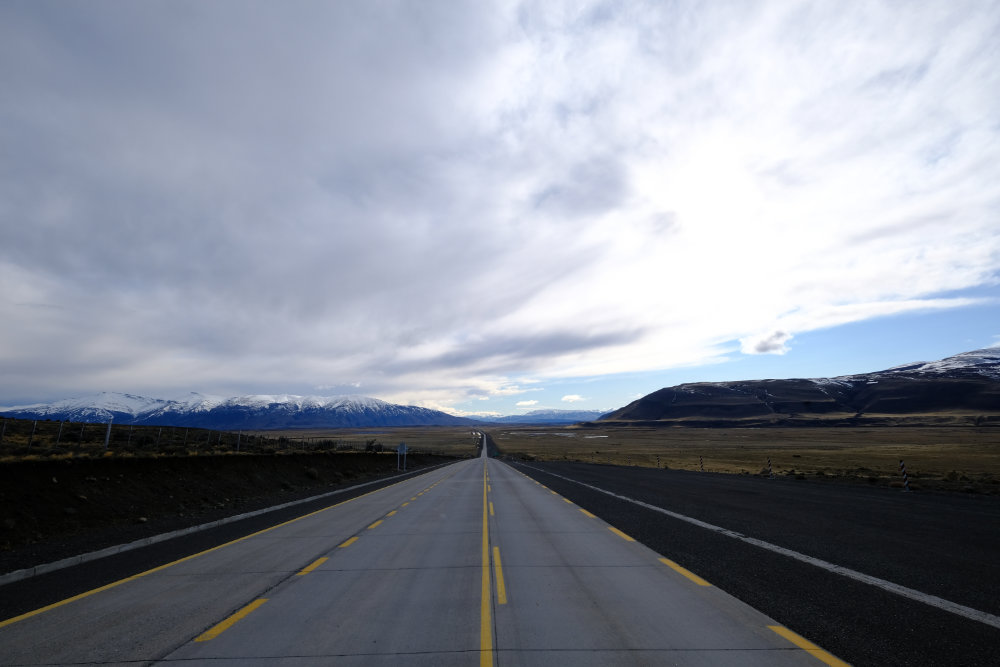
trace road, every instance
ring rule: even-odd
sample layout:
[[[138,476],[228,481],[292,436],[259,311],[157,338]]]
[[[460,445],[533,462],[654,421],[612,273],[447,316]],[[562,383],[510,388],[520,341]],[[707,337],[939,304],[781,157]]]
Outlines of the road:
[[[389,665],[596,665],[619,664],[724,665],[838,665],[842,662],[717,587],[712,586],[549,489],[499,461],[484,457],[453,464],[133,575],[0,622],[0,665],[78,664]]]
[[[990,666],[1000,664],[997,653],[1000,642],[1000,505],[996,497],[904,492],[883,488],[810,483],[794,480],[570,463],[517,463],[516,467],[716,585],[855,665],[937,665]]]

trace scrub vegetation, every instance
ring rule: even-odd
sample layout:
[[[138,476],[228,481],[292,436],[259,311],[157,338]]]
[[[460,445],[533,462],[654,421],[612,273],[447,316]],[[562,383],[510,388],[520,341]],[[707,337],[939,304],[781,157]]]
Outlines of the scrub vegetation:
[[[394,451],[402,440],[413,451],[449,456],[468,457],[477,455],[476,441],[467,427],[417,427],[410,429],[306,429],[275,431],[221,431],[197,428],[119,425],[112,424],[109,433],[108,424],[14,419],[0,419],[0,462],[46,458],[59,458],[191,456],[221,454],[274,454],[324,452]]]
[[[934,489],[1000,495],[1000,428],[985,427],[779,428],[659,428],[590,426],[586,427],[495,429],[490,431],[503,455],[522,460],[562,461],[567,460],[602,464],[656,467],[718,473],[768,475],[768,457],[774,474],[800,479],[903,487],[899,464],[904,460],[911,490]]]

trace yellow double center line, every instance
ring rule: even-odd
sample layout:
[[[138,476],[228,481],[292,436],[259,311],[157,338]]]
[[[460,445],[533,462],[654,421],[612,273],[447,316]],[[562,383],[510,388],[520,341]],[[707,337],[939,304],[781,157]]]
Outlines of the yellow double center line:
[[[493,647],[491,609],[490,563],[488,523],[487,471],[484,461],[483,491],[482,548],[481,589],[480,667],[493,667]]]
[[[491,554],[489,542],[489,517],[494,515],[494,507],[488,495],[492,490],[485,462],[483,474],[483,508],[482,537],[481,596],[480,663],[481,667],[490,667],[494,664],[493,645],[491,583]],[[504,605],[508,603],[500,556],[499,547],[493,545],[492,556],[493,577],[496,583],[497,604]]]

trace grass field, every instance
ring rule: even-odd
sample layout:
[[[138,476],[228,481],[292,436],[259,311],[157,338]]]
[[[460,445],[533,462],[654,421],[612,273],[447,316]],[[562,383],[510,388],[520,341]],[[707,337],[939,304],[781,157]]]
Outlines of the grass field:
[[[737,474],[767,474],[768,457],[775,475],[902,487],[899,460],[904,460],[912,489],[933,488],[1000,495],[1000,429],[965,427],[946,428],[928,427],[753,429],[644,428],[640,427],[570,428],[516,428],[488,429],[503,454],[517,458],[554,461],[568,460],[608,464],[654,467]]]
[[[1000,427],[915,427],[703,428],[612,426],[600,428],[564,427],[485,427],[505,456],[531,460],[565,460],[737,474],[767,474],[768,457],[775,475],[851,483],[903,486],[898,463],[904,459],[912,488],[943,489],[1000,495]],[[428,427],[225,432],[186,428],[115,425],[109,437],[106,424],[80,424],[6,419],[0,427],[0,462],[53,457],[183,456],[228,453],[280,453],[343,450],[364,451],[370,444],[392,452],[402,441],[415,451],[468,458],[477,455],[476,442],[470,427]]]
[[[479,439],[472,436],[473,428],[463,427],[433,427],[377,428],[358,429],[313,429],[249,432],[250,436],[260,435],[269,438],[285,439],[290,443],[306,450],[311,449],[314,442],[333,441],[352,447],[364,449],[369,443],[382,445],[383,449],[394,451],[401,442],[405,442],[409,449],[446,456],[473,457],[478,454],[477,445]]]
[[[327,451],[365,451],[368,446],[380,444],[384,450],[395,449],[401,440],[415,450],[447,456],[474,456],[478,453],[469,428],[448,428],[422,427],[403,429],[323,429],[240,431],[221,431],[199,428],[115,425],[96,423],[76,423],[41,420],[20,420],[7,418],[0,420],[0,462],[42,458],[129,456],[147,457],[242,453],[281,453]]]

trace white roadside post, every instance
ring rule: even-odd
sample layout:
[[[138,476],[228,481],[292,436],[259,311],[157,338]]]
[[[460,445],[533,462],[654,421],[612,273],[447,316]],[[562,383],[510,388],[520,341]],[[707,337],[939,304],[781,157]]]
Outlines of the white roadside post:
[[[105,452],[108,448],[113,420],[113,415],[108,424],[104,446]]]
[[[408,448],[405,444],[405,442],[401,442],[397,448],[397,470],[402,469],[404,472],[406,469],[406,453]],[[402,468],[400,468],[400,458],[402,458]]]

